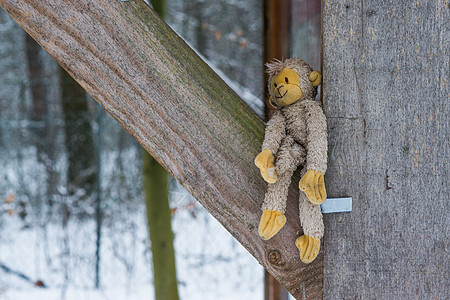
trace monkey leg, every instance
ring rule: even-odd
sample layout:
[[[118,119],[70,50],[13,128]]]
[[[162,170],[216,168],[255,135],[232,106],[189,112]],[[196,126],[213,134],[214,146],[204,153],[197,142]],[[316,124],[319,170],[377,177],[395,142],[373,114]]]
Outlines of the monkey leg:
[[[278,175],[277,182],[269,184],[265,195],[265,199],[262,207],[263,211],[259,226],[259,233],[262,238],[267,240],[274,236],[284,225],[286,221],[286,217],[284,215],[289,187],[293,173],[299,164],[305,161],[305,151],[303,147],[293,141],[294,140],[289,136],[284,139],[277,156],[276,169]]]
[[[323,236],[324,228],[321,210],[319,205],[314,204],[310,202],[306,194],[300,191],[299,196],[299,215],[302,227],[304,231],[304,235],[297,238],[296,245],[299,249],[302,262],[307,264],[312,262],[318,255],[320,248],[320,240]],[[306,169],[301,172],[302,176],[306,173]]]
[[[264,210],[273,210],[282,212],[284,215],[288,191],[292,175],[299,165],[305,161],[306,156],[306,152],[304,148],[293,140],[292,136],[286,136],[283,140],[281,145],[277,153],[277,157],[275,169],[279,177],[276,183],[269,184],[265,195],[265,199],[262,208]]]
[[[303,164],[306,158],[306,150],[299,144],[295,142],[291,136],[286,136],[283,141],[277,153],[276,167],[276,171],[279,175],[285,172],[294,171],[301,164]]]

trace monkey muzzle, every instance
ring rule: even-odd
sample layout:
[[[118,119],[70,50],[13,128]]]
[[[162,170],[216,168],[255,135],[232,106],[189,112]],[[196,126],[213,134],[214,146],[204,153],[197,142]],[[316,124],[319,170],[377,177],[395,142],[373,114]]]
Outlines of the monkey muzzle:
[[[276,88],[275,97],[276,99],[280,99],[284,97],[287,93],[288,92],[284,87],[282,84],[281,86],[280,86]]]

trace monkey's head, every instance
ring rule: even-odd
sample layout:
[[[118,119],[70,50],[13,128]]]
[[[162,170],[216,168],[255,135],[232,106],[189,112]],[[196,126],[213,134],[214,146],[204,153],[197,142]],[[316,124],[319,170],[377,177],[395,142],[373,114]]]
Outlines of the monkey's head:
[[[304,98],[314,99],[317,94],[317,87],[321,82],[321,72],[315,71],[304,61],[298,58],[292,58],[283,61],[275,60],[270,63],[266,64],[269,77],[269,81],[268,86],[271,98],[271,103],[275,106],[281,107],[292,104]]]

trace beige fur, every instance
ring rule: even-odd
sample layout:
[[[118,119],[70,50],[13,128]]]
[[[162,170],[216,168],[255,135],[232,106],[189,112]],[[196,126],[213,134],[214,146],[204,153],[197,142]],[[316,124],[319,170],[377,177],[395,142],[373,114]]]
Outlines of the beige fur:
[[[302,177],[308,169],[325,173],[327,168],[327,137],[326,118],[319,103],[314,100],[317,94],[317,88],[309,81],[309,76],[312,71],[311,67],[301,59],[295,58],[282,61],[277,61],[267,65],[270,84],[271,78],[285,68],[295,69],[300,78],[300,87],[304,96],[298,101],[288,106],[278,107],[272,118],[268,121],[262,149],[269,149],[275,157],[275,168],[277,175],[277,182],[269,183],[262,209],[265,210],[276,210],[284,213],[285,211],[288,190],[293,172],[300,166]],[[311,204],[305,193],[300,192],[299,201],[299,215],[305,234],[315,238],[322,238],[324,229],[320,205]],[[272,96],[272,90],[269,83],[269,90]]]

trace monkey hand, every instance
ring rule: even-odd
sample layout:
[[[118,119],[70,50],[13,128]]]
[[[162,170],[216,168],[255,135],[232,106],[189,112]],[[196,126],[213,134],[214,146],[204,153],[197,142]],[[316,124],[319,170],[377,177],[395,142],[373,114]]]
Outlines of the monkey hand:
[[[315,238],[305,235],[303,235],[298,238],[297,238],[295,243],[300,252],[300,257],[302,262],[306,264],[308,264],[312,262],[317,256],[319,252],[320,248],[320,243],[321,243],[319,238]]]
[[[271,183],[275,183],[277,179],[277,175],[275,170],[274,161],[274,157],[272,153],[269,149],[265,149],[260,153],[258,155],[255,159],[255,164],[260,170],[262,176],[266,182]]]
[[[304,192],[307,196],[310,202],[314,204],[322,204],[326,199],[326,192],[323,173],[318,171],[312,170],[308,170],[304,176],[301,179],[299,183],[299,189]]]
[[[312,71],[309,76],[309,80],[312,82],[313,86],[317,86],[320,85],[322,79],[322,75],[317,71]]]
[[[258,231],[260,236],[265,240],[272,238],[286,223],[286,219],[285,215],[281,212],[273,210],[264,210],[260,221]]]

